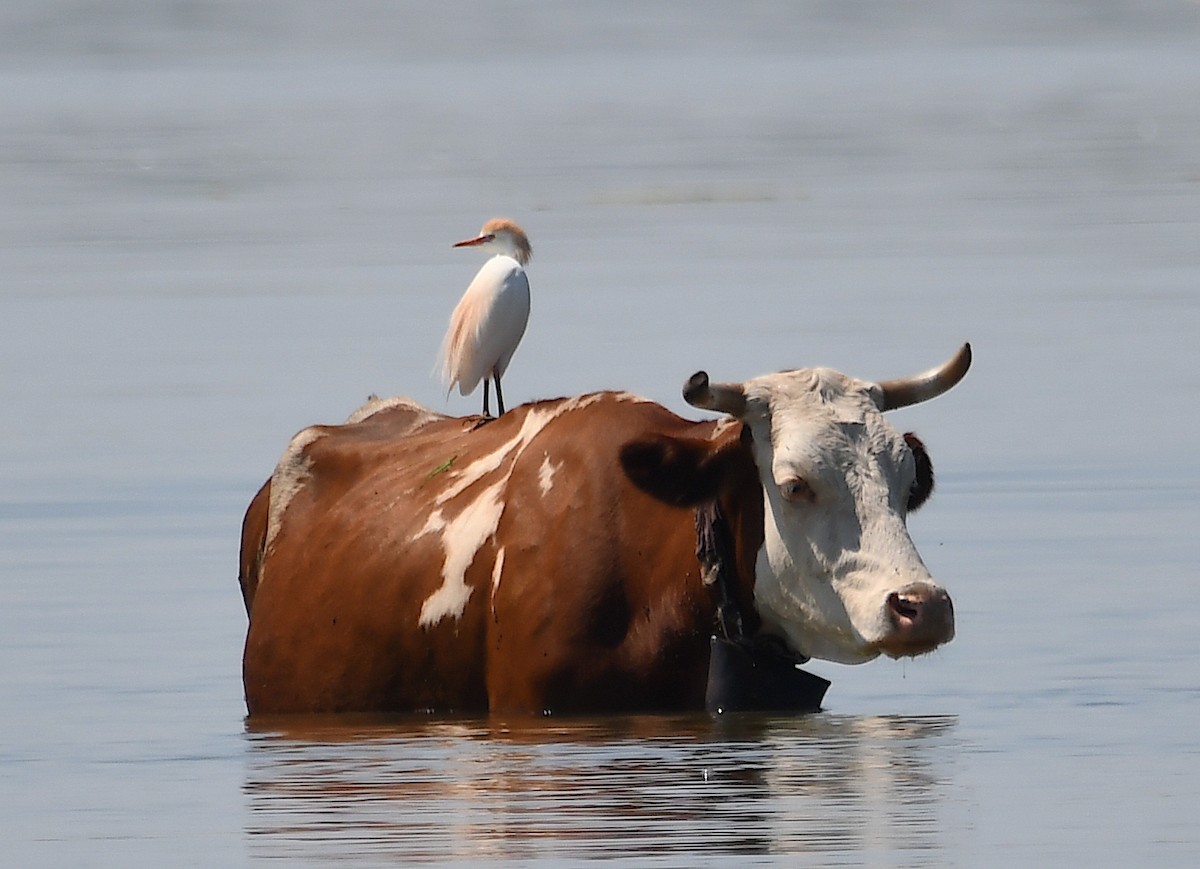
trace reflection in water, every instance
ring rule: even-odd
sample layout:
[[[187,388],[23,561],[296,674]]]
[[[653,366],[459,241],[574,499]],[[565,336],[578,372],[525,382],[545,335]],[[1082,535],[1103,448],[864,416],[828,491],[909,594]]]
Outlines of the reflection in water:
[[[247,731],[250,749],[247,777],[249,854],[308,863],[359,858],[432,863],[574,859],[637,855],[649,863],[665,855],[883,855],[932,862],[947,844],[947,802],[951,799],[956,717],[863,717],[821,715],[805,717],[733,716],[648,716],[529,721],[398,719],[315,719],[254,722]]]

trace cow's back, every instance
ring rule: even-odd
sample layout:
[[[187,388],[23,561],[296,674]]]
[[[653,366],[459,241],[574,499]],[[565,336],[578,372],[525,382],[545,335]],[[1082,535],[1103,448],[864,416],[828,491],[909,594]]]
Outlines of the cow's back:
[[[620,446],[647,431],[692,431],[697,426],[649,402],[611,392],[522,406],[493,421],[450,418],[404,402],[364,410],[345,425],[309,428],[295,437],[271,479],[250,505],[244,527],[241,578],[250,621],[243,666],[250,712],[437,709],[441,710],[639,708],[686,705],[702,690],[711,604],[699,581],[690,511],[666,506],[632,486],[619,467]]]

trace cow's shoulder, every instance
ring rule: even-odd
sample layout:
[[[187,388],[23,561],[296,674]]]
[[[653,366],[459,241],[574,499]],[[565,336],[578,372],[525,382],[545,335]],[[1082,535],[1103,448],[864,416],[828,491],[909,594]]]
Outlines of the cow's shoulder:
[[[454,418],[433,410],[410,399],[399,397],[383,399],[373,397],[341,424],[308,426],[293,437],[280,460],[272,479],[273,487],[287,487],[303,481],[348,482],[365,473],[373,473],[380,466],[401,470],[419,461],[422,445],[449,441],[471,429],[476,423],[470,418]]]
[[[319,511],[323,503],[343,495],[368,477],[397,479],[408,473],[418,459],[413,448],[437,438],[437,431],[461,429],[464,422],[439,413],[407,398],[380,399],[373,397],[342,424],[309,426],[292,437],[277,463],[266,488],[268,501],[264,548],[269,548],[280,531],[284,517],[299,502]]]

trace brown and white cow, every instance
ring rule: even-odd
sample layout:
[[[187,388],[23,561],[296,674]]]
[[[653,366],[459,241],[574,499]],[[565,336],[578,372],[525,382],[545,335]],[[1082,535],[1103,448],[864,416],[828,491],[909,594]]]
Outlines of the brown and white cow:
[[[882,412],[935,397],[962,380],[971,361],[966,344],[948,363],[913,378],[872,384],[822,367],[771,374],[738,385],[712,384],[699,372],[683,390],[690,405],[728,414],[719,420],[689,421],[650,401],[623,393],[605,392],[523,405],[492,421],[448,417],[401,398],[369,402],[344,425],[309,427],[296,436],[246,514],[239,576],[250,621],[243,660],[246,698],[250,713],[417,710],[532,712],[703,708],[715,603],[696,556],[695,508],[716,502],[733,538],[733,594],[751,633],[769,634],[804,655],[842,662],[924,654],[954,637],[951,599],[929,574],[907,531],[906,516],[931,494],[932,467],[921,441],[895,431]]]

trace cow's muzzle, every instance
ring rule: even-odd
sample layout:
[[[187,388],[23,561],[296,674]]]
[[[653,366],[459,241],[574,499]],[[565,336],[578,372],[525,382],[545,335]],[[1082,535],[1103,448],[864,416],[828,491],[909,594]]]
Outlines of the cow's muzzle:
[[[886,601],[888,617],[892,627],[891,633],[878,645],[884,653],[894,658],[924,654],[951,640],[954,635],[954,611],[951,599],[946,590],[920,582],[889,594]]]

